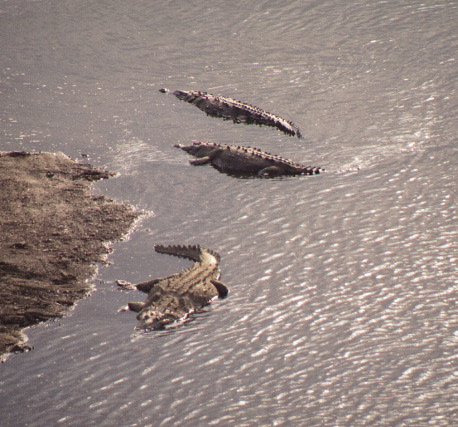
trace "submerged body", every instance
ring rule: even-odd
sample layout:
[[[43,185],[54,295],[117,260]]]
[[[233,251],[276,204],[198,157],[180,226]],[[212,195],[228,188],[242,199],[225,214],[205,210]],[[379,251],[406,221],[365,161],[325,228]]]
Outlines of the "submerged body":
[[[155,245],[156,252],[169,254],[195,261],[193,266],[173,275],[140,283],[134,286],[139,290],[148,293],[148,297],[144,303],[134,302],[128,304],[130,310],[138,312],[137,318],[138,322],[136,329],[161,329],[172,323],[185,318],[192,312],[201,308],[206,305],[214,298],[227,296],[228,290],[226,286],[218,280],[220,275],[219,268],[220,255],[214,251],[196,246],[171,246]]]
[[[272,154],[253,148],[246,146],[238,146],[205,142],[197,142],[189,146],[177,144],[175,147],[180,148],[197,158],[196,160],[191,160],[190,163],[194,165],[200,165],[209,163],[221,171],[234,174],[245,175],[273,176],[286,175],[311,175],[320,173],[321,168],[302,165]]]
[[[220,117],[226,120],[231,120],[235,123],[239,123],[263,125],[275,127],[287,134],[301,138],[302,136],[298,127],[293,123],[273,114],[252,105],[234,99],[229,97],[217,96],[201,91],[184,91],[178,90],[173,92],[167,89],[159,89],[163,93],[171,93],[179,99],[194,105],[203,111],[208,115],[215,117]]]

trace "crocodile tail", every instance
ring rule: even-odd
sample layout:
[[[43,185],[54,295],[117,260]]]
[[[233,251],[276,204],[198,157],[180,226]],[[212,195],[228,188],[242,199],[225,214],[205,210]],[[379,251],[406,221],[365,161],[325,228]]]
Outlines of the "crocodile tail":
[[[277,127],[277,128],[286,133],[293,136],[297,136],[300,140],[303,138],[299,128],[292,122],[290,121],[285,120],[277,116],[273,115],[272,116],[272,120],[273,126]]]
[[[177,256],[177,257],[186,258],[197,262],[201,260],[202,254],[203,249],[198,245],[192,245],[187,246],[177,245],[155,245],[154,248],[156,252],[161,253]]]
[[[198,262],[202,260],[203,255],[205,252],[210,254],[216,258],[219,263],[220,261],[220,257],[219,253],[213,250],[203,248],[199,245],[190,245],[186,246],[180,245],[155,245],[154,248],[156,252],[161,253],[177,256],[177,257],[186,258]]]
[[[219,263],[221,260],[220,254],[216,251],[209,249],[203,249],[207,252],[216,258],[217,262]]]

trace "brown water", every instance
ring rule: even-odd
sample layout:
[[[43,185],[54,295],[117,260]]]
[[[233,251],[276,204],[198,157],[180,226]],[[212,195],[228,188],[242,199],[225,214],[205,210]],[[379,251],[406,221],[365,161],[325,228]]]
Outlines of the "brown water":
[[[349,1],[345,0],[260,2],[42,1],[6,0],[0,6],[1,64],[1,121],[0,150],[62,151],[74,157],[87,153],[90,162],[121,172],[120,177],[98,184],[97,191],[153,212],[125,242],[115,243],[110,265],[99,268],[94,296],[79,303],[69,317],[27,330],[33,352],[14,356],[0,367],[0,410],[2,426],[63,426],[276,425],[333,426],[454,425],[458,416],[457,201],[458,83],[457,1]],[[216,302],[181,328],[160,333],[134,333],[135,314],[116,312],[126,302],[144,299],[144,295],[117,290],[116,278],[136,282],[177,272],[189,262],[153,252],[152,245],[156,243],[199,244],[220,251],[222,278],[231,289],[228,299]],[[251,145],[302,163],[325,167],[326,174],[278,179],[235,179],[208,167],[191,167],[188,155],[172,145],[200,140]],[[293,121],[301,128],[305,140],[289,137],[272,128],[238,125],[208,117],[194,107],[157,92],[160,88],[205,90],[246,101]]]

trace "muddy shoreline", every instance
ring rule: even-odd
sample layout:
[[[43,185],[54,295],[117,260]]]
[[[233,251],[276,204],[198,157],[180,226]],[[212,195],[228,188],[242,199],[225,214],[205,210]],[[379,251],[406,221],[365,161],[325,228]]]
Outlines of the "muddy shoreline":
[[[108,246],[110,242],[121,239],[129,230],[139,215],[132,207],[117,203],[103,196],[91,195],[90,189],[94,181],[108,178],[114,174],[88,165],[78,163],[61,153],[37,153],[12,152],[0,154],[0,359],[4,360],[9,352],[25,351],[30,348],[26,343],[27,339],[22,329],[48,319],[62,316],[80,299],[86,296],[92,288],[89,279],[95,275],[96,263],[103,261],[110,250]]]

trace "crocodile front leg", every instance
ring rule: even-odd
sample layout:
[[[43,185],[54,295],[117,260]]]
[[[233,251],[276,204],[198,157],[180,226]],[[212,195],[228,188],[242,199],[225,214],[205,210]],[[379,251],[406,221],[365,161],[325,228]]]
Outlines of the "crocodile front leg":
[[[128,305],[129,310],[136,312],[140,312],[144,307],[145,304],[140,302],[129,302]]]
[[[204,157],[196,159],[190,160],[189,163],[193,165],[203,165],[208,163],[211,162],[212,158],[213,157],[207,156]]]

